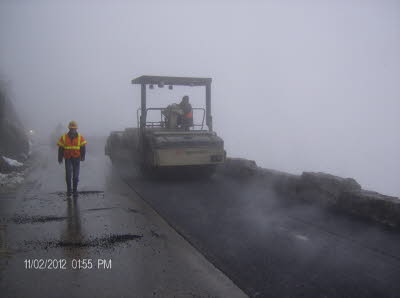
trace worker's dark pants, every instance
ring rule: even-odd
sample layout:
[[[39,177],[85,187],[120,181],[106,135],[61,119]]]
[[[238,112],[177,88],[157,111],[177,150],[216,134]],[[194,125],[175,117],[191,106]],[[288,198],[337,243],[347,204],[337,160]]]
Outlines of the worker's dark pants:
[[[67,192],[71,192],[71,180],[72,178],[73,188],[73,192],[77,192],[77,188],[79,180],[80,164],[80,158],[68,158],[70,159],[65,159],[66,183],[67,185]]]

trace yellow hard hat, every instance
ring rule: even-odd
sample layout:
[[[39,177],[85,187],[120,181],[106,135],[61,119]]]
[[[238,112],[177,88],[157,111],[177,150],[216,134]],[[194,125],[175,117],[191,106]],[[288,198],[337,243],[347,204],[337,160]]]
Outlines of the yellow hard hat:
[[[77,129],[78,127],[78,126],[76,121],[70,121],[68,127],[70,129]]]

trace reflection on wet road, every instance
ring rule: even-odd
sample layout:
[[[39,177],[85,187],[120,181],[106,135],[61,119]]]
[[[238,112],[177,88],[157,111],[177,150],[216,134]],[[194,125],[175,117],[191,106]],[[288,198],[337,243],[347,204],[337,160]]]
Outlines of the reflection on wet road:
[[[82,230],[80,213],[79,206],[79,201],[77,197],[67,197],[67,214],[66,225],[65,229],[61,234],[61,243],[64,243],[65,253],[66,258],[75,258],[79,259],[82,258],[85,254],[84,246],[82,246],[84,235]],[[70,248],[79,247],[83,247],[76,252],[71,250]]]

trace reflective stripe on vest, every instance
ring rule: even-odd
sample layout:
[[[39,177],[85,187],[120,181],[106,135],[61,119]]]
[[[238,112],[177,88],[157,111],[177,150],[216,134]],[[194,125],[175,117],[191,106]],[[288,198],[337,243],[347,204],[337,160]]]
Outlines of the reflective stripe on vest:
[[[72,149],[79,150],[81,145],[81,137],[79,133],[78,134],[77,139],[78,137],[78,142],[77,146],[65,146],[66,134],[63,135],[63,139],[64,147],[62,148],[67,149]],[[72,143],[72,139],[70,139],[71,141]]]

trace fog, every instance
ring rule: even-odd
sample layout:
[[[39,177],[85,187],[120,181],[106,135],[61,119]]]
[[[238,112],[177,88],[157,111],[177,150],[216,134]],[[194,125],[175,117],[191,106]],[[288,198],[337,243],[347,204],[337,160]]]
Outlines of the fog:
[[[0,77],[10,82],[12,97],[26,126],[43,134],[49,134],[59,122],[65,125],[72,119],[77,120],[84,135],[107,135],[110,131],[136,125],[136,111],[140,104],[140,88],[130,84],[130,80],[143,74],[160,75],[213,77],[212,96],[214,129],[224,139],[228,155],[253,159],[261,166],[294,173],[305,171],[321,171],[357,179],[363,187],[400,197],[400,83],[400,1],[148,1],[2,1],[0,5]],[[157,87],[149,95],[149,106],[153,95],[156,105],[178,102],[183,94],[188,94],[199,104],[204,92],[190,88],[163,90],[163,97]]]

